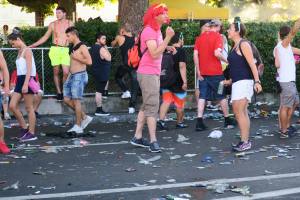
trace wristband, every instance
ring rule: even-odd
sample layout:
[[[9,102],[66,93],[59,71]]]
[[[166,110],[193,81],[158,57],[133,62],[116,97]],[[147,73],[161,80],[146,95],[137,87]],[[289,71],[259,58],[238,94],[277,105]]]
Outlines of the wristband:
[[[254,84],[258,83],[259,84],[261,85],[261,82],[259,81],[255,81]]]

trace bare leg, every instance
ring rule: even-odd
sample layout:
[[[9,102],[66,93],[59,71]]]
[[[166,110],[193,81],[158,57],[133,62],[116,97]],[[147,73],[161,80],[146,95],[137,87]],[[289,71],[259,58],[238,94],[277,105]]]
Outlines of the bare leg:
[[[37,112],[42,100],[42,95],[36,94],[38,95],[34,95],[34,111]]]
[[[198,99],[198,118],[202,118],[203,116],[205,105],[205,100],[203,99]]]
[[[4,142],[4,131],[3,122],[0,116],[0,142]]]
[[[29,132],[33,134],[35,133],[35,130],[36,118],[33,105],[33,101],[34,95],[32,94],[24,94],[24,97],[25,107],[28,114],[29,128]]]
[[[21,128],[26,129],[27,127],[27,125],[24,119],[22,114],[19,109],[19,103],[22,97],[22,95],[18,93],[14,92],[12,95],[11,102],[10,100],[9,108],[13,113],[17,120]]]
[[[280,117],[281,126],[281,130],[284,134],[286,132],[288,127],[287,128],[288,120],[288,115],[289,109],[292,109],[285,106],[281,106],[280,109],[279,117]]]
[[[146,120],[145,118],[144,111],[139,111],[137,119],[137,125],[135,135],[136,138],[138,139],[142,138],[142,133],[144,125]]]
[[[54,66],[53,69],[53,76],[56,89],[57,93],[60,94],[62,93],[60,86],[60,82],[59,75],[60,70],[59,66]]]
[[[76,120],[76,124],[79,126],[81,126],[82,116],[82,110],[81,101],[78,99],[74,99],[76,100],[73,100],[75,111]]]
[[[228,109],[228,103],[227,99],[224,99],[220,101],[221,108],[223,112],[224,117],[228,117],[229,114]]]
[[[150,137],[150,141],[151,143],[157,141],[156,136],[156,125],[157,121],[155,117],[146,117],[148,128],[149,133]]]
[[[247,107],[248,107],[248,100],[246,99],[242,99],[244,100],[239,100],[233,101],[233,110],[239,126],[240,130],[241,137],[241,141],[246,142],[248,142],[249,138],[250,128],[250,119],[249,119]]]
[[[160,120],[164,120],[168,111],[170,104],[170,103],[163,102],[160,107],[159,118]]]
[[[96,92],[95,96],[96,106],[98,107],[102,107],[102,93]]]
[[[69,68],[71,67],[63,65],[62,64],[63,76],[63,83],[66,81],[69,74]]]
[[[176,109],[177,117],[177,124],[178,124],[183,122],[184,114],[184,109],[182,108],[178,108]]]
[[[70,108],[74,111],[75,111],[75,106],[73,100],[69,99],[71,98],[65,97],[64,98],[64,103]],[[83,112],[81,112],[81,120],[85,119],[86,118],[86,114]]]

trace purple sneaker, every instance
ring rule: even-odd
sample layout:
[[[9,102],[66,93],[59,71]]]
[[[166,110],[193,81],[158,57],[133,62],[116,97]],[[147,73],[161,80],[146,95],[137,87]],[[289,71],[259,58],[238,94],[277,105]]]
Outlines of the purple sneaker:
[[[21,139],[20,137],[20,141],[23,142],[32,141],[37,140],[37,137],[33,134],[28,131]]]
[[[25,129],[21,128],[20,131],[20,136],[18,138],[19,140],[24,137],[29,130],[27,128]]]
[[[241,152],[243,151],[250,150],[252,146],[252,145],[251,141],[245,142],[240,141],[237,145],[233,147],[233,151]]]

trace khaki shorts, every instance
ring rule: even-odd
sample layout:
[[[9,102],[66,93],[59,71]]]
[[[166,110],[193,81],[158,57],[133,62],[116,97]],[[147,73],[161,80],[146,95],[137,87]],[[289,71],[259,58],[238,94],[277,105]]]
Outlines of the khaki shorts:
[[[281,90],[280,97],[280,105],[283,106],[291,108],[299,104],[299,97],[295,82],[280,82],[280,86],[282,91]]]
[[[157,118],[158,114],[159,106],[159,95],[160,83],[160,79],[159,75],[150,75],[137,73],[137,79],[139,83],[142,92],[142,96],[143,102],[140,108],[141,111],[144,111],[145,117],[153,117]]]

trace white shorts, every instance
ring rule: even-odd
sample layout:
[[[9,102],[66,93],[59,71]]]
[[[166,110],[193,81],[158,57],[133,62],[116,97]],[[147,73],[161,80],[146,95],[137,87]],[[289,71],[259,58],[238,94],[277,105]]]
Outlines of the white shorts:
[[[232,84],[231,102],[237,100],[241,100],[246,98],[250,104],[254,91],[254,81],[252,80],[241,80]]]

